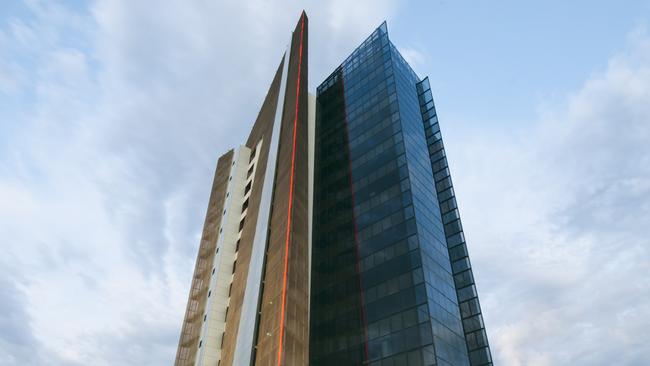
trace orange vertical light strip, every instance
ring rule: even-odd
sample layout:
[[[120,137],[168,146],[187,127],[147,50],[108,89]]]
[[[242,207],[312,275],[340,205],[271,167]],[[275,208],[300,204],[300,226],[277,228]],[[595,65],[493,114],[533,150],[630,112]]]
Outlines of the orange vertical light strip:
[[[300,87],[303,44],[304,18],[304,11],[301,18],[301,24],[299,48],[298,73],[297,79],[296,92],[295,115],[293,123],[293,135],[289,194],[286,235],[285,242],[284,265],[281,296],[282,300],[281,304],[279,341],[278,352],[277,365],[281,366],[282,362],[283,341],[285,324],[286,292],[287,288],[288,263],[291,223],[293,200],[294,181],[295,169],[296,143],[297,137],[297,129],[299,106]]]

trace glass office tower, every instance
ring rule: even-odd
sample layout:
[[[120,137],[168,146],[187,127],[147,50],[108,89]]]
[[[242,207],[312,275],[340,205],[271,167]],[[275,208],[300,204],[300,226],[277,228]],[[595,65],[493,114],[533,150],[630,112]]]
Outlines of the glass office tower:
[[[492,365],[491,357],[461,226],[428,79],[420,80],[390,41],[385,22],[335,70],[317,89],[315,133],[310,319],[310,365],[442,365],[465,366]]]

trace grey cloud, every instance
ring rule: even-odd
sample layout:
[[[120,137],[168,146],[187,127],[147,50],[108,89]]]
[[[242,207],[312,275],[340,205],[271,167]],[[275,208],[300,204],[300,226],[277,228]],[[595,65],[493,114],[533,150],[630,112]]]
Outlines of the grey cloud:
[[[37,354],[32,351],[39,347],[38,341],[33,337],[30,327],[31,323],[30,318],[26,311],[22,297],[24,296],[9,279],[4,279],[0,277],[0,287],[2,290],[0,293],[0,329],[2,329],[0,336],[0,364],[7,365],[37,364],[39,359]]]

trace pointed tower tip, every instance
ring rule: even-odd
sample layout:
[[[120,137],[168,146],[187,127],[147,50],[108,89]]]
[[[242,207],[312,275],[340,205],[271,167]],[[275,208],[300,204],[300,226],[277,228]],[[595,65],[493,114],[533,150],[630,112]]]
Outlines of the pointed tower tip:
[[[300,15],[298,19],[295,27],[293,31],[294,32],[300,32],[301,28],[308,22],[308,19],[305,10],[303,9],[300,13]]]
[[[380,29],[384,32],[386,33],[388,32],[387,25],[387,21],[385,20],[380,24],[381,25],[377,28]]]

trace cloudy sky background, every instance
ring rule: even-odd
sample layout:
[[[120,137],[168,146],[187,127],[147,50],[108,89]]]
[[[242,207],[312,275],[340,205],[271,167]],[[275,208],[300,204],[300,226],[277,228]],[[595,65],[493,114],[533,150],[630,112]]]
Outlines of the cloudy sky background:
[[[650,365],[650,17],[650,1],[546,1],[534,6],[517,1],[302,1],[126,0],[68,1],[10,0],[0,2],[0,297],[0,365],[170,365],[173,361],[216,158],[247,135],[302,7],[310,17],[310,85],[312,89],[385,18],[392,38],[421,76],[429,75],[437,104],[495,361],[504,366],[599,365]]]

